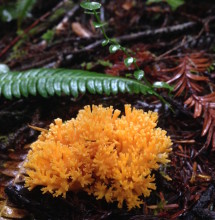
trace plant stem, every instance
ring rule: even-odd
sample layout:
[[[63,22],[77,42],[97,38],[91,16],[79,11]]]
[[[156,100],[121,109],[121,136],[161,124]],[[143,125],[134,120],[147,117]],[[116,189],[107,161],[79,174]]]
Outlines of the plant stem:
[[[100,29],[102,32],[102,33],[104,36],[106,40],[110,40],[105,31],[103,27],[100,27]],[[101,23],[101,21],[96,11],[94,10],[93,9],[94,15],[98,23]]]
[[[127,49],[119,44],[119,43],[112,39],[108,37],[104,28],[103,25],[100,25],[99,27],[104,37],[107,42],[107,44],[110,44],[115,45],[119,47],[119,49],[123,51],[127,58],[132,57],[133,59],[133,64],[137,70],[141,71],[140,70],[139,66],[137,64],[136,59],[131,56],[133,55],[130,55],[128,49]],[[155,91],[151,83],[144,77],[143,76],[143,80],[146,85],[151,89],[151,94],[153,94],[159,98],[163,103],[167,104],[170,109],[172,110],[171,105],[160,95]],[[101,19],[100,19],[98,14],[96,10],[93,10],[93,13],[95,17],[98,24],[102,24]],[[91,2],[88,0],[87,0],[87,1]]]
[[[102,25],[100,28],[100,29],[106,40],[110,43],[115,45],[119,45],[120,46],[120,50],[122,50],[125,54],[127,58],[130,57],[130,56],[126,48],[123,47],[108,37]],[[93,10],[94,15],[96,19],[99,24],[101,23],[101,21],[96,11],[97,10]],[[150,82],[144,77],[143,78],[143,79],[147,86],[149,86],[152,90],[152,86]],[[136,69],[139,70],[140,70],[139,66],[137,64],[135,58],[133,62],[133,63]]]

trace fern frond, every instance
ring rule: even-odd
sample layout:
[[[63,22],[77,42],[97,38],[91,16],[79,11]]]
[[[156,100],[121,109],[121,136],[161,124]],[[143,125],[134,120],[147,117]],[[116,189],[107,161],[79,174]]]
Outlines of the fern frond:
[[[200,96],[201,93],[205,93],[203,85],[208,85],[209,79],[208,77],[204,76],[204,72],[212,65],[212,61],[208,56],[203,53],[192,53],[190,54],[186,54],[180,58],[172,59],[179,64],[175,67],[166,69],[162,69],[161,73],[166,73],[169,79],[166,83],[175,84],[174,87],[175,96],[183,96],[185,101],[184,100],[184,104],[189,108],[193,108],[194,110],[193,117],[196,118],[202,116],[204,119],[202,131],[202,137],[207,135],[207,139],[204,147],[208,147],[212,143],[212,149],[215,150],[215,125],[214,127],[215,119],[215,92],[212,92],[211,94]],[[187,94],[189,96],[187,99]]]
[[[194,107],[194,118],[200,117],[203,113],[204,119],[203,126],[201,135],[204,136],[207,134],[207,140],[205,145],[207,148],[211,142],[212,144],[212,149],[215,150],[215,104],[215,92],[212,93],[204,96],[191,95],[184,103],[189,107],[189,108]]]
[[[203,76],[201,72],[205,71],[211,64],[211,62],[209,58],[204,57],[204,55],[200,53],[192,53],[194,54],[186,55],[180,59],[179,60],[179,64],[177,67],[169,69],[169,71],[167,68],[166,72],[169,72],[176,71],[176,74],[167,82],[170,83],[175,83],[174,90],[176,93],[175,97],[176,96],[180,96],[185,90],[185,97],[190,89],[191,92],[199,93],[203,91],[203,87],[198,83],[201,82],[206,82],[206,84],[209,80],[208,77]]]
[[[153,94],[159,96],[153,89],[136,80],[126,78],[109,76],[109,75],[102,74],[80,70],[54,69],[34,69],[23,72],[14,72],[0,73],[0,95],[8,99],[17,98],[40,95],[45,98],[56,95],[59,96],[66,95],[71,96],[78,97],[79,94],[84,94],[88,92],[92,94],[103,94],[108,95],[112,94],[115,95],[119,93],[140,94]]]

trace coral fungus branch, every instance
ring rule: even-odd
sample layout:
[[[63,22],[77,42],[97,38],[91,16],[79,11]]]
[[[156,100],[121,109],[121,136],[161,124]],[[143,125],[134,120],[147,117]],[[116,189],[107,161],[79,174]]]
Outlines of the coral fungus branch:
[[[27,187],[31,190],[37,185],[41,186],[44,193],[49,192],[56,196],[62,195],[65,197],[67,191],[76,191],[83,190],[89,194],[93,194],[98,200],[104,198],[108,202],[112,202],[117,201],[120,209],[125,201],[129,209],[140,206],[143,202],[140,198],[140,195],[149,196],[151,191],[156,189],[155,179],[151,172],[153,170],[157,170],[161,164],[169,163],[168,154],[171,150],[171,141],[164,130],[156,128],[158,116],[157,113],[151,112],[146,113],[141,110],[132,109],[130,105],[125,105],[125,115],[119,117],[121,113],[119,110],[113,110],[113,107],[104,108],[101,106],[87,106],[79,112],[76,119],[72,119],[63,123],[61,119],[56,119],[54,124],[51,124],[48,132],[42,132],[37,141],[32,144],[31,149],[28,155],[28,160],[25,164],[26,171],[28,175],[25,179]]]

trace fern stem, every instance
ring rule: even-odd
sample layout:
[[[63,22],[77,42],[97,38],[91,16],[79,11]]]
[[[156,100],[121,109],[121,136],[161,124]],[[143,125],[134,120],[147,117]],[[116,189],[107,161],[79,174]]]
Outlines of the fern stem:
[[[107,35],[103,27],[101,25],[100,29],[106,40],[110,40],[110,39]],[[98,23],[101,23],[101,21],[96,11],[97,10],[93,10],[94,15]]]

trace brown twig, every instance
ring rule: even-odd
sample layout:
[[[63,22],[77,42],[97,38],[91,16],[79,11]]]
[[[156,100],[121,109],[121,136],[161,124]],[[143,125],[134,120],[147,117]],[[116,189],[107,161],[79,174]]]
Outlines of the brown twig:
[[[120,42],[125,42],[133,40],[136,40],[148,37],[160,35],[165,35],[175,33],[183,32],[188,29],[195,27],[198,24],[195,22],[186,22],[186,23],[170,26],[160,28],[152,30],[148,30],[141,32],[136,33],[122,36],[117,38]]]
[[[49,16],[49,15],[55,11],[64,4],[66,0],[61,1],[56,7],[55,7],[50,11],[47,12],[39,18],[23,31],[23,34],[17,36],[13,39],[9,45],[2,50],[0,54],[0,58],[13,46],[26,34],[39,23]]]

